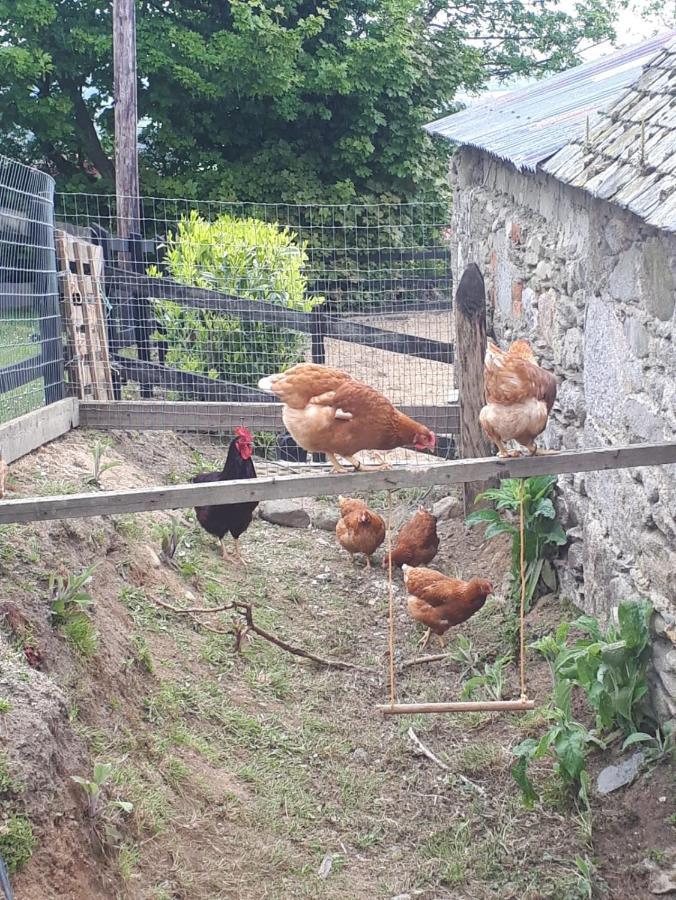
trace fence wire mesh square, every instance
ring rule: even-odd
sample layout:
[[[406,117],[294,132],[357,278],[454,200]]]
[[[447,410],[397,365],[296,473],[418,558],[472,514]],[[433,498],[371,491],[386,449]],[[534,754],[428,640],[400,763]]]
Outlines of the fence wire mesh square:
[[[0,156],[0,424],[61,398],[64,390],[61,324],[55,261],[53,224],[54,204],[54,182],[48,175]]]
[[[281,407],[257,387],[259,379],[303,360],[336,366],[383,392],[393,402],[440,434],[439,455],[447,458],[453,449],[454,401],[450,256],[443,207],[433,203],[329,206],[202,201],[141,198],[139,220],[120,219],[114,196],[63,193],[57,196],[57,228],[102,248],[105,262],[104,291],[114,398],[161,401],[147,410],[159,428],[165,410],[167,427],[181,428],[176,416],[185,416],[185,430],[191,430],[195,403],[201,403],[200,430],[223,434],[229,431],[216,407],[211,422],[208,402],[241,403],[241,423],[249,426],[262,444],[280,447]],[[397,451],[390,461],[431,461],[412,452]],[[83,399],[99,400],[95,376]],[[66,359],[66,379],[72,383],[73,360]],[[186,405],[168,407],[167,400]]]

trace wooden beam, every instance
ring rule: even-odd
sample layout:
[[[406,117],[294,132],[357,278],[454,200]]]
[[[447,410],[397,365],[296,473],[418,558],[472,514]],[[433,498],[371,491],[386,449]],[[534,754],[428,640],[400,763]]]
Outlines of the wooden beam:
[[[19,387],[23,386],[37,379],[41,379],[43,375],[42,355],[40,353],[19,362],[0,368],[0,395],[4,394]]]
[[[79,424],[79,413],[77,399],[67,398],[28,413],[0,426],[0,455],[5,462],[10,463],[68,432]]]
[[[135,0],[113,0],[113,54],[114,88],[115,150],[115,165],[118,237],[125,238],[139,230],[140,211],[139,206],[139,184],[137,126],[137,84]]]
[[[535,708],[535,702],[531,700],[509,700],[505,701],[488,701],[442,702],[377,705],[376,709],[387,715],[405,715],[423,713],[441,713],[448,712],[452,713],[486,711],[527,711]]]
[[[639,444],[621,447],[566,452],[536,457],[472,459],[428,466],[422,465],[399,469],[343,474],[295,475],[203,484],[188,484],[119,491],[12,500],[0,502],[0,523],[20,522],[119,514],[144,511],[187,508],[199,505],[217,505],[235,502],[331,495],[435,485],[452,485],[492,478],[511,478],[671,464],[676,463],[676,442],[655,444]]]
[[[264,430],[281,432],[285,430],[282,419],[282,404],[273,402],[128,401],[100,402],[80,401],[80,426],[106,430],[170,430],[202,432],[217,431],[228,431],[238,425],[246,425],[251,431]],[[444,406],[432,406],[412,405],[399,407],[402,412],[440,434],[457,434],[459,420],[459,412],[457,403]]]
[[[462,458],[483,458],[492,453],[493,449],[483,432],[479,422],[479,413],[485,402],[484,383],[484,362],[487,344],[486,327],[486,304],[484,280],[477,265],[473,263],[465,268],[459,283],[455,299],[455,342],[457,357],[455,372],[460,398],[460,454]],[[488,486],[484,482],[469,483],[463,485],[464,508],[466,516],[471,510],[477,495]]]

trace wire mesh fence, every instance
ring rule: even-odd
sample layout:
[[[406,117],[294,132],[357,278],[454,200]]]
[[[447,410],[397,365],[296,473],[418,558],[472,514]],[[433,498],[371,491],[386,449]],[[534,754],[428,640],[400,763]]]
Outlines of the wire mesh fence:
[[[56,223],[74,240],[100,246],[103,275],[99,278],[103,305],[107,310],[107,342],[110,360],[110,385],[100,384],[107,368],[91,374],[81,397],[89,399],[159,400],[146,410],[157,426],[191,429],[199,420],[199,429],[225,434],[231,425],[209,401],[249,404],[240,415],[265,442],[278,445],[283,431],[280,407],[270,405],[275,398],[257,388],[260,378],[306,360],[335,366],[371,385],[440,434],[439,455],[447,457],[452,446],[452,405],[454,399],[450,257],[444,208],[436,203],[318,206],[141,198],[139,223],[118,221],[114,196],[69,194],[57,196]],[[66,367],[70,390],[83,390],[75,378],[72,349]],[[82,275],[98,277],[94,258],[84,261]],[[418,459],[418,454],[398,453],[397,459]],[[198,411],[184,401],[203,404]],[[119,426],[129,424],[120,411]]]
[[[63,397],[63,364],[59,302],[54,246],[53,220],[54,208],[54,182],[48,175],[0,156],[0,422],[4,422]]]

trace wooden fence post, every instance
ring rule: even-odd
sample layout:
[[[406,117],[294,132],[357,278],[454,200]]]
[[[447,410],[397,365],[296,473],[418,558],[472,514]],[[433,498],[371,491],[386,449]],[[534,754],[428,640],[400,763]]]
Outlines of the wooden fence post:
[[[132,303],[134,318],[134,325],[139,359],[143,362],[151,362],[151,342],[152,326],[150,304],[148,298],[142,289],[141,283],[137,282]],[[137,276],[144,276],[144,261],[142,237],[140,233],[132,232],[129,236],[129,244],[132,269]],[[146,381],[140,381],[140,391],[142,399],[151,399],[153,395],[152,386]]]
[[[478,266],[472,262],[463,272],[455,295],[455,371],[459,390],[460,412],[460,454],[462,458],[480,458],[492,455],[492,447],[483,433],[479,421],[479,413],[484,404],[484,361],[487,343],[486,330],[486,305],[484,281]],[[478,481],[463,484],[465,515],[471,511],[476,497],[487,485]]]

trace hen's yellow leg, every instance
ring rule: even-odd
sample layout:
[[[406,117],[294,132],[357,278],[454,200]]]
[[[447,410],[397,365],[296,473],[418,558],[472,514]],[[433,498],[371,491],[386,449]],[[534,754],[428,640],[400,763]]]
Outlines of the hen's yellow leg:
[[[326,454],[330,461],[332,465],[333,471],[339,473],[345,473],[350,471],[341,465],[334,454],[326,452]]]
[[[420,648],[424,649],[428,646],[432,633],[431,629],[428,628],[427,632],[419,642]]]

